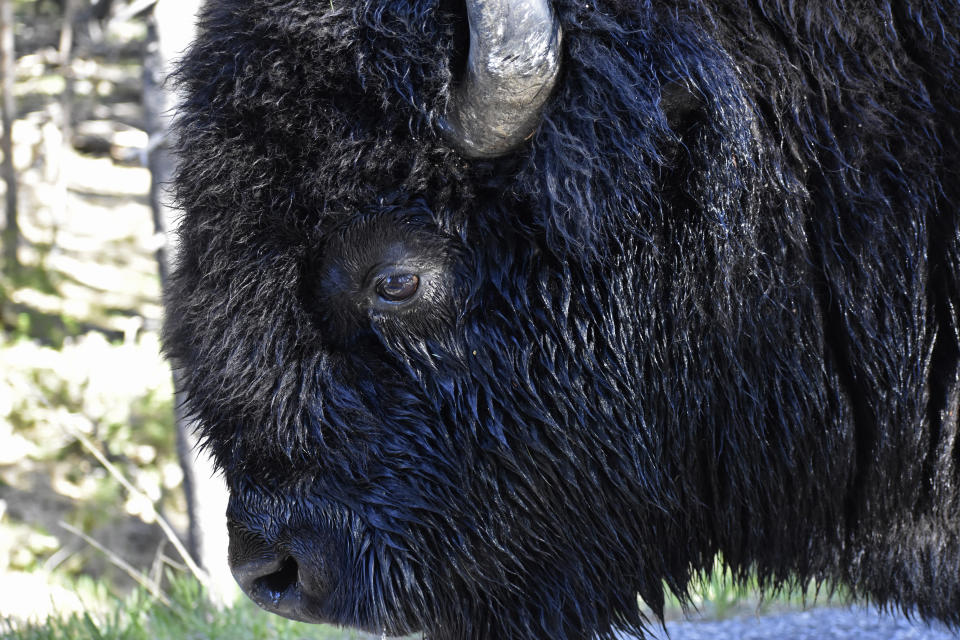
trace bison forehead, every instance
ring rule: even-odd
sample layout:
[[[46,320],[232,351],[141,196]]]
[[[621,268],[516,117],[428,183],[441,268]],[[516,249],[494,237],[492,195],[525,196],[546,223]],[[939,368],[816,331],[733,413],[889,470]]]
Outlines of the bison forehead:
[[[222,228],[269,213],[278,218],[291,209],[301,216],[362,207],[400,188],[430,198],[433,209],[466,212],[474,221],[491,214],[490,224],[509,224],[501,209],[526,215],[546,230],[549,243],[584,251],[604,251],[603,243],[623,224],[649,236],[649,223],[665,213],[656,178],[678,144],[660,102],[660,86],[690,72],[676,68],[676,46],[691,43],[659,41],[656,30],[644,31],[653,14],[639,9],[624,23],[580,3],[559,3],[570,55],[576,59],[529,144],[529,152],[485,162],[462,162],[438,135],[437,116],[443,112],[462,61],[463,20],[458,2],[367,2],[309,6],[230,2],[208,3],[204,32],[178,77],[187,99],[178,126],[184,144],[178,194]],[[688,99],[685,104],[739,114],[724,122],[748,129],[752,113],[740,103],[708,104]],[[476,207],[479,198],[516,200],[504,207]],[[722,55],[699,43],[705,57]],[[632,219],[620,219],[623,210],[632,210]],[[603,32],[604,44],[598,48],[596,34]],[[707,77],[697,82],[725,81]]]
[[[416,172],[436,172],[439,163],[429,162],[431,123],[429,115],[443,99],[439,92],[449,81],[447,48],[452,47],[452,28],[431,3],[321,3],[298,7],[287,3],[227,1],[207,4],[201,24],[202,34],[188,63],[181,67],[177,80],[187,97],[180,124],[182,136],[191,142],[183,151],[187,160],[212,167],[216,156],[223,171],[214,179],[180,181],[180,189],[199,188],[184,199],[212,209],[237,195],[261,208],[285,201],[293,188],[300,198],[317,198],[319,202],[357,206],[375,200],[381,188],[394,189]],[[428,175],[416,175],[416,181],[430,179]]]

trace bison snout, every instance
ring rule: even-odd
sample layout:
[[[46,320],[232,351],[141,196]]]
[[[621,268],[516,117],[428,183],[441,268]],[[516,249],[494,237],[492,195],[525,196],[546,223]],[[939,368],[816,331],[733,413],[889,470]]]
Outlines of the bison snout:
[[[249,534],[238,535],[236,528],[230,527],[229,564],[234,577],[244,593],[260,607],[270,612],[296,620],[313,623],[326,621],[320,614],[334,587],[334,582],[320,560],[312,554],[307,558],[281,548],[272,549]]]

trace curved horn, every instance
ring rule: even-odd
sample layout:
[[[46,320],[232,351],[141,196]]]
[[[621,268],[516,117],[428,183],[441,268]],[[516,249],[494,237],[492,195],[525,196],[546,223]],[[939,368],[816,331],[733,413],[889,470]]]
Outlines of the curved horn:
[[[470,32],[470,46],[465,79],[453,91],[446,115],[441,125],[448,140],[464,155],[477,158],[489,158],[505,154],[523,141],[536,127],[542,108],[549,96],[559,75],[561,30],[548,0],[466,0]]]

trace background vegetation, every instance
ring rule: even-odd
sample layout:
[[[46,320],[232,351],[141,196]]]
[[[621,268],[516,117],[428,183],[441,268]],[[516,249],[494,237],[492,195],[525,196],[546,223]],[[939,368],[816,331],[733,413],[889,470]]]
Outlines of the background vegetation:
[[[149,54],[148,20],[157,0],[0,0],[0,11],[13,10],[14,53],[4,91],[13,124],[5,196],[17,195],[15,226],[9,196],[4,228],[16,251],[6,251],[0,287],[0,638],[363,638],[362,634],[294,623],[263,613],[244,600],[219,609],[185,568],[185,560],[159,525],[163,519],[182,537],[189,525],[182,483],[184,476],[177,454],[170,370],[160,355],[158,333],[161,311],[157,253],[166,242],[150,208],[151,177],[146,157],[156,143],[144,107],[144,63]],[[694,601],[702,613],[717,617],[761,607],[755,592],[734,589],[720,576],[706,579]],[[761,605],[778,607],[792,601],[783,598]]]

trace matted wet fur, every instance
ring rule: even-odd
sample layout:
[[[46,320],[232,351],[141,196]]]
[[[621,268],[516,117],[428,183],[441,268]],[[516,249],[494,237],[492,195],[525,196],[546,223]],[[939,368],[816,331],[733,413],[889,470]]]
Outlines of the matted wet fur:
[[[516,152],[495,160],[462,159],[439,134],[438,119],[463,68],[467,35],[461,3],[453,0],[211,0],[178,77],[186,99],[179,115],[181,252],[167,300],[166,342],[202,434],[231,487],[231,561],[258,603],[286,615],[394,633],[421,630],[433,640],[614,638],[614,628],[641,631],[637,594],[658,613],[667,589],[683,599],[692,574],[722,559],[738,578],[755,571],[764,587],[811,579],[843,582],[854,594],[960,624],[960,481],[958,465],[960,202],[960,6],[954,1],[733,0],[726,2],[555,1],[564,36],[561,77],[536,132]],[[397,272],[419,288],[410,303],[382,298],[384,278]]]

